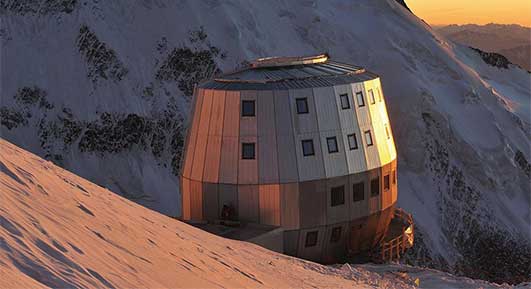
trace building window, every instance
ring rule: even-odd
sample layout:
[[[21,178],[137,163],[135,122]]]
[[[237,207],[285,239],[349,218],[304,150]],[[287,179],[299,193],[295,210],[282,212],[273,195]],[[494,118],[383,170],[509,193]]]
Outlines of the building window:
[[[388,127],[387,123],[386,125],[385,123],[385,130],[387,138],[388,139],[390,139],[390,133]]]
[[[314,140],[310,139],[308,140],[302,140],[302,144],[303,154],[305,156],[310,156],[315,155],[313,141]]]
[[[358,145],[356,136],[355,134],[351,134],[347,136],[348,138],[349,149],[351,150],[358,149]]]
[[[374,90],[370,89],[367,91],[369,92],[369,96],[371,104],[375,104],[376,102],[375,96],[373,91]]]
[[[394,170],[392,171],[393,179],[393,184],[396,184],[397,178],[396,171]]]
[[[363,94],[362,92],[357,92],[356,95],[358,103],[358,107],[362,107],[365,106]]]
[[[373,144],[373,142],[371,132],[370,130],[364,132],[367,145],[368,146],[372,146]]]
[[[348,94],[341,94],[340,97],[341,108],[344,109],[348,109],[350,108],[349,97],[348,99]]]
[[[306,234],[305,247],[312,247],[317,245],[318,237],[318,231],[311,231]]]
[[[337,141],[336,137],[329,137],[325,140],[327,141],[328,151],[330,153],[334,153],[338,152],[338,148]]]
[[[341,227],[336,227],[332,229],[330,241],[332,243],[336,243],[340,241],[341,237]]]
[[[339,187],[335,187],[331,188],[331,205],[332,207],[342,205],[345,203],[344,188],[344,186],[337,186]]]
[[[242,159],[255,159],[255,143],[242,143]]]
[[[242,117],[254,117],[255,115],[255,101],[253,100],[243,100],[242,103]]]
[[[390,188],[390,177],[389,175],[385,175],[384,178],[384,191],[388,191]]]
[[[361,182],[353,184],[353,201],[356,202],[363,201],[364,199],[364,182]]]
[[[379,87],[377,88],[378,98],[379,102],[382,102],[382,95],[381,90]]]
[[[297,113],[300,114],[306,114],[310,111],[308,111],[308,107],[307,98],[297,98],[296,101]]]
[[[372,179],[370,184],[371,188],[370,187],[371,193],[371,197],[374,197],[379,195],[380,193],[379,181],[379,177],[374,178],[376,179]]]

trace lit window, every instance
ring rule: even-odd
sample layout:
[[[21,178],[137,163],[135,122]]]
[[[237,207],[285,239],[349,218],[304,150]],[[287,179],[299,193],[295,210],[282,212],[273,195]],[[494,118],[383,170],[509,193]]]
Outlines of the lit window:
[[[364,182],[361,182],[353,184],[353,201],[356,202],[363,201],[364,199],[364,192],[365,194],[364,186]]]
[[[317,244],[318,236],[318,231],[311,231],[306,234],[305,247],[312,247],[316,245]]]
[[[390,139],[390,134],[389,129],[387,124],[385,124],[385,130],[387,138],[388,139]]]
[[[375,104],[376,102],[373,90],[371,89],[368,90],[371,104]]]
[[[358,103],[358,106],[361,107],[365,106],[363,94],[362,92],[357,92],[356,95]]]
[[[255,159],[255,143],[242,143],[242,159]]]
[[[351,150],[358,149],[358,145],[356,136],[355,134],[351,134],[347,136],[348,138],[349,149]]]
[[[302,140],[303,155],[306,156],[311,156],[315,154],[314,149],[313,142],[314,141],[310,139],[308,140]]]
[[[328,152],[330,153],[334,153],[338,152],[338,148],[337,141],[336,137],[330,137],[325,140],[327,140]]]
[[[365,132],[365,137],[367,145],[367,146],[371,146],[373,145],[372,136],[370,130],[366,131]]]
[[[331,243],[335,243],[339,241],[340,241],[341,235],[341,227],[336,227],[332,229],[330,241]]]
[[[376,178],[371,180],[370,184],[371,188],[370,189],[371,193],[371,197],[374,197],[379,195],[380,193],[379,181],[379,177]]]
[[[304,114],[308,113],[308,107],[307,98],[298,98],[296,99],[297,113],[300,114]]]
[[[243,100],[242,103],[242,116],[245,117],[251,117],[255,116],[255,101],[253,100]]]
[[[331,190],[331,205],[332,207],[342,205],[345,203],[344,190],[344,186],[339,186],[337,187],[333,187]]]
[[[348,94],[341,94],[340,96],[341,108],[344,109],[348,109],[350,108],[349,97],[348,99]]]
[[[389,175],[385,175],[384,178],[384,191],[388,191],[390,188],[390,177]]]

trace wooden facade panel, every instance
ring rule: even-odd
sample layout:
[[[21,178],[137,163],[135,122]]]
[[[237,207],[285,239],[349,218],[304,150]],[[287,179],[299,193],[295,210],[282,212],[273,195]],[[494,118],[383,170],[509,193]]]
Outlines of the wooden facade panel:
[[[190,118],[189,127],[187,135],[187,141],[185,155],[185,162],[184,160],[182,175],[185,177],[190,178],[192,169],[193,160],[195,149],[197,137],[198,130],[198,126],[200,121],[201,111],[203,101],[204,93],[204,89],[198,89],[195,96],[193,112]]]
[[[345,148],[346,157],[348,168],[348,174],[354,174],[366,171],[367,169],[367,164],[365,152],[365,147],[362,140],[363,134],[361,134],[359,128],[347,128],[343,130],[342,140]],[[349,140],[348,136],[354,133],[357,146],[357,149],[350,149]]]
[[[392,196],[392,182],[391,167],[391,163],[388,164],[381,167],[381,185],[382,189],[381,204],[381,209],[384,210],[393,205]],[[388,177],[389,181],[389,186],[387,190],[385,188],[385,180],[386,176]]]
[[[350,85],[353,97],[355,104],[355,115],[357,118],[357,122],[359,126],[366,126],[371,124],[371,120],[370,118],[368,106],[369,106],[369,101],[365,90],[364,85],[361,81],[361,83],[355,83]],[[360,91],[363,97],[363,102],[364,106],[360,106],[360,103],[357,96]]]
[[[257,137],[251,137],[240,137],[240,142],[238,145],[239,152],[238,153],[238,184],[258,184],[258,155],[257,153],[260,149],[259,145],[257,142]],[[242,159],[242,143],[255,143],[255,159]]]
[[[321,260],[324,264],[337,263],[337,260],[342,260],[347,252],[350,238],[350,222],[344,222],[342,223],[330,225],[326,227],[325,234],[323,242],[323,249],[322,256]],[[332,238],[333,232],[339,228],[339,239]]]
[[[205,160],[205,156],[208,139],[208,133],[210,122],[213,94],[213,90],[205,90],[200,120],[198,127],[197,141],[196,142],[192,167],[191,179],[201,181],[202,179]]]
[[[299,204],[300,200],[299,195],[299,187],[298,183],[291,183],[287,184],[280,184],[281,204],[281,224],[286,230],[297,229],[300,227],[300,208]]]
[[[342,129],[351,129],[358,128],[358,121],[356,116],[358,108],[354,99],[352,89],[352,85],[337,85],[333,87],[334,98],[335,102],[335,109],[338,114],[338,120],[340,124]],[[341,102],[341,96],[346,94],[349,102],[349,109],[344,109]]]
[[[238,184],[238,170],[239,154],[239,150],[240,142],[238,137],[223,137],[221,147],[220,165],[219,172],[219,182],[226,184]]]
[[[336,130],[334,131],[321,131],[320,135],[322,147],[322,152],[326,178],[332,178],[334,177],[348,175],[348,168],[346,156],[346,152],[347,148],[345,148],[343,140],[342,131],[340,130]],[[330,152],[328,146],[328,138],[335,138],[337,146],[337,152]]]
[[[299,180],[297,164],[297,153],[292,124],[290,101],[289,95],[287,90],[281,90],[277,91],[274,91],[275,115],[275,124],[278,158],[278,166],[279,182],[282,183],[296,182]]]
[[[391,201],[394,205],[397,201],[398,183],[397,163],[396,159],[394,159],[391,163],[391,184],[392,194]]]
[[[349,175],[349,186],[351,191],[350,218],[351,220],[355,220],[369,215],[369,200],[370,196],[369,189],[369,183],[368,174],[365,172],[356,174]],[[354,184],[364,183],[363,184],[364,189],[363,200],[358,201],[354,201],[353,190]]]
[[[259,192],[258,185],[238,185],[238,208],[239,214],[238,218],[240,221],[251,222],[259,222],[260,219],[259,214]]]
[[[204,182],[217,183],[219,180],[219,171],[220,167],[221,155],[222,137],[219,135],[210,135],[208,141],[205,156],[205,162],[203,172],[203,178],[202,178]]]
[[[217,184],[209,183],[203,183],[203,219],[206,220],[211,221],[219,219],[219,215],[218,215],[220,211],[219,207],[218,186]]]
[[[191,192],[190,184],[190,180],[184,177],[181,177],[180,181],[182,182],[180,183],[181,189],[182,210],[182,218],[185,220],[190,220],[191,216],[190,209],[190,190]]]
[[[313,90],[308,88],[309,89],[299,89],[289,90],[291,112],[293,129],[296,134],[310,133],[318,131],[318,125],[317,121],[315,104],[313,94]],[[308,113],[297,113],[297,99],[306,99]]]
[[[239,204],[238,199],[238,185],[220,184],[218,186],[218,195],[219,203],[218,208],[219,210],[217,215],[221,216],[223,207],[226,206],[231,207],[234,209],[237,219],[238,215]]]
[[[193,220],[202,220],[203,218],[203,187],[201,182],[192,180],[191,182],[190,180],[190,219]]]
[[[337,131],[342,129],[339,122],[338,110],[336,102],[336,95],[333,87],[320,87],[318,88],[314,88],[313,91],[317,116],[319,131]],[[351,115],[352,113],[351,109],[347,110]]]
[[[224,113],[223,130],[223,137],[239,137],[240,123],[240,114],[241,116],[240,107],[240,93],[237,91],[227,91],[225,97]]]
[[[251,116],[245,117],[241,116],[241,102],[240,105],[240,113],[239,111],[240,119],[240,133],[239,131],[240,136],[257,136],[257,116]],[[257,92],[255,91],[246,90],[241,92],[240,97],[241,101],[250,100],[255,102],[255,115],[258,113],[257,106]]]
[[[259,195],[260,217],[260,223],[270,225],[280,226],[280,209],[280,184],[274,184],[272,185],[259,185]]]
[[[369,214],[371,215],[381,210],[381,201],[382,191],[381,180],[380,169],[374,169],[370,171],[368,171],[368,181],[369,187],[368,185],[369,191]],[[376,196],[371,196],[371,180],[372,180],[378,177],[380,180],[378,184],[379,185],[380,193]]]
[[[315,133],[311,134],[307,134],[297,135],[295,138],[296,142],[295,146],[296,150],[299,179],[301,182],[311,180],[322,179],[326,178],[325,170],[324,167],[322,150],[321,146],[320,135],[319,133]],[[304,140],[312,140],[313,142],[314,155],[304,156],[303,152],[303,148],[302,144]]]
[[[327,203],[326,184],[326,180],[318,180],[316,181],[308,181],[299,183],[300,213],[300,224],[301,228],[306,228],[324,225],[326,224],[326,207]]]
[[[350,211],[351,197],[351,189],[349,184],[349,180],[348,176],[339,177],[331,178],[326,180],[326,224],[333,224],[348,221],[350,220],[350,216],[349,211]],[[339,187],[343,187],[343,193],[344,191],[343,200],[344,200],[343,204],[332,206],[332,189]]]
[[[261,184],[268,183],[278,183],[279,176],[278,171],[278,160],[275,115],[274,97],[272,91],[259,91],[257,101],[258,136],[258,147],[261,147],[258,151],[259,167],[259,181]]]
[[[224,123],[225,105],[225,98],[226,92],[221,90],[215,90],[213,94],[210,125],[209,128],[209,135],[222,136],[223,132]]]
[[[298,245],[299,245],[298,252],[298,257],[301,258],[317,262],[321,261],[322,250],[323,248],[325,236],[326,231],[324,226],[320,227],[317,227],[300,230]],[[317,243],[313,246],[306,246],[306,240],[308,233],[317,232]]]
[[[299,234],[299,230],[294,230],[290,231],[284,231],[284,254],[292,256],[297,256],[298,248]]]

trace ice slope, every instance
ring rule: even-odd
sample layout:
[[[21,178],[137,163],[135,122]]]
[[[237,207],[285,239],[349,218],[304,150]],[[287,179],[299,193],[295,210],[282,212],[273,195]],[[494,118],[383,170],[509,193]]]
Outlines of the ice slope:
[[[337,60],[364,66],[381,75],[398,151],[399,171],[399,205],[414,214],[418,231],[417,245],[409,261],[472,276],[501,282],[528,279],[530,240],[530,156],[529,101],[529,74],[515,67],[505,70],[487,66],[478,55],[441,37],[422,21],[393,0],[319,1],[297,0],[281,1],[190,1],[142,0],[132,1],[8,1],[1,8],[1,133],[3,137],[111,190],[168,215],[179,215],[178,162],[190,100],[190,89],[195,81],[218,70],[228,71],[252,58],[275,55],[300,55],[327,51]]]
[[[52,164],[0,138],[0,288],[251,288],[413,288],[415,279],[420,278],[421,288],[506,288],[495,284],[464,278],[459,278],[436,271],[404,266],[384,266],[368,265],[360,267],[344,266],[333,268],[278,254],[249,243],[230,240],[215,236],[145,208]]]

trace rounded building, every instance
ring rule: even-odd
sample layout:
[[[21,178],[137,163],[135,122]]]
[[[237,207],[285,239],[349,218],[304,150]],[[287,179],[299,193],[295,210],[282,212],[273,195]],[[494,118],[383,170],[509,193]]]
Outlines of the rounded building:
[[[184,220],[213,222],[226,218],[245,223],[255,223],[281,227],[283,232],[283,253],[321,262],[331,262],[348,251],[355,254],[370,249],[382,241],[392,217],[397,196],[396,152],[379,76],[362,68],[329,60],[327,54],[308,57],[287,57],[258,59],[244,69],[209,80],[198,85],[195,92],[181,173],[182,215]]]

